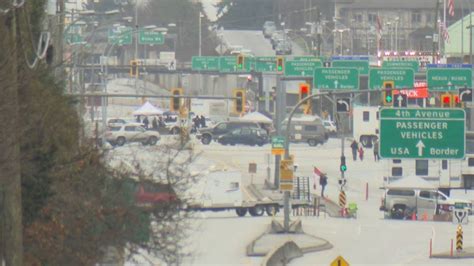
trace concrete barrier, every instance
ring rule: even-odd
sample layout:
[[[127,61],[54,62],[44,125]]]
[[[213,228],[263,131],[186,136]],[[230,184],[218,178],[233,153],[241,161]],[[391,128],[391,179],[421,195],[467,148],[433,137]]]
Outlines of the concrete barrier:
[[[295,258],[303,256],[303,252],[294,241],[288,240],[279,246],[275,248],[265,256],[261,265],[264,266],[273,266],[288,265],[289,261]]]

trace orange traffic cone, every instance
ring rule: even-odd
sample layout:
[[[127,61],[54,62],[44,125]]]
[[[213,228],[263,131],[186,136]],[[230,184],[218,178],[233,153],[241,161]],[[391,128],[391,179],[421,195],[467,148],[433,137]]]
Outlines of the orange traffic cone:
[[[413,221],[416,221],[417,219],[416,214],[417,213],[413,212],[412,217],[411,217]]]

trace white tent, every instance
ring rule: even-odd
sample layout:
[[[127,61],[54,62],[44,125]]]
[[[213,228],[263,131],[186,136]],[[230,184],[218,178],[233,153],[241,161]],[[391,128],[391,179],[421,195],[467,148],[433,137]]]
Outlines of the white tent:
[[[253,122],[271,124],[273,121],[271,119],[262,114],[258,112],[252,112],[250,113],[249,113],[240,118],[241,121],[249,121]]]
[[[398,180],[385,185],[385,188],[394,189],[404,189],[408,188],[417,189],[437,189],[435,185],[423,179],[422,177],[416,176],[411,175],[411,176],[402,177],[402,178]]]
[[[149,102],[147,101],[145,104],[135,111],[133,113],[134,116],[141,115],[149,116],[154,115],[162,115],[164,111],[161,109],[154,106]]]

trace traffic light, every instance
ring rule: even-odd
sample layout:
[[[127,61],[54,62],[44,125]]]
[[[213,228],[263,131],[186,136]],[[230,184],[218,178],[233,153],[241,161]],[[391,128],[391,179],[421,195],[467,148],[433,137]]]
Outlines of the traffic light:
[[[236,98],[232,101],[234,101],[234,112],[237,114],[242,114],[245,110],[245,101],[246,103],[245,90],[243,89],[234,89],[233,92],[233,97]]]
[[[441,107],[446,107],[450,108],[452,106],[452,102],[453,98],[451,94],[450,93],[446,93],[441,95]]]
[[[346,163],[346,159],[344,155],[340,157],[340,170],[341,172],[345,172],[347,169]]]
[[[181,97],[180,97],[183,93],[183,89],[181,88],[175,88],[173,89],[172,89],[171,93],[173,97],[171,98],[170,109],[172,112],[176,112],[180,111],[181,103]]]
[[[300,83],[299,86],[299,101],[303,100],[305,98],[310,95],[310,85],[307,83]],[[307,99],[303,104],[308,106],[309,105],[311,104],[311,99]]]
[[[137,60],[131,60],[130,63],[130,76],[133,77],[137,77],[139,75],[138,62]]]
[[[392,105],[393,103],[393,94],[394,82],[392,81],[385,81],[383,84],[383,90],[384,88],[383,97],[383,101],[385,105]]]
[[[451,107],[455,107],[462,108],[464,107],[464,103],[462,102],[460,97],[458,96],[460,95],[454,95],[453,93],[452,98]]]
[[[237,70],[243,70],[244,68],[244,55],[240,54],[237,57]]]
[[[284,58],[282,57],[277,57],[276,66],[276,72],[281,74],[282,73],[284,72]]]

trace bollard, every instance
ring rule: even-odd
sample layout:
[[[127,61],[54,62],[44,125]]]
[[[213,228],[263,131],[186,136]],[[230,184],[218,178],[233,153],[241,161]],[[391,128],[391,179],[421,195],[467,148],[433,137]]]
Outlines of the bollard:
[[[451,258],[453,255],[453,239],[451,239],[451,243],[450,254]]]
[[[463,248],[463,235],[462,226],[459,224],[457,228],[456,235],[456,248],[457,252],[461,252]]]
[[[432,239],[430,239],[429,254],[430,259],[432,256]]]
[[[369,190],[368,181],[366,184],[366,201],[368,201],[368,196]]]

